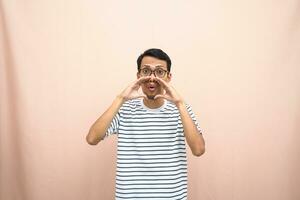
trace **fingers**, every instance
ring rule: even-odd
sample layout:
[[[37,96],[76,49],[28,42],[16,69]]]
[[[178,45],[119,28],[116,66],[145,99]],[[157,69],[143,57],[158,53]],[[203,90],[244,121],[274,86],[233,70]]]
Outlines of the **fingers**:
[[[164,95],[156,95],[154,98],[154,99],[163,98],[164,98]]]
[[[147,81],[151,78],[149,77],[142,77],[137,79],[131,84],[131,88],[136,89],[138,89],[141,85],[143,83],[146,81]]]
[[[154,77],[154,81],[155,80],[165,88],[168,88],[169,86],[167,82],[160,78],[156,77]]]
[[[131,96],[127,98],[127,100],[131,100],[141,98],[146,98],[146,96],[141,94],[142,95]]]
[[[169,98],[165,95],[159,95],[161,94],[157,95],[153,98],[155,99],[162,98],[169,100]]]
[[[142,77],[136,80],[135,82],[136,84],[140,84],[151,79],[151,77],[149,76],[145,77]]]
[[[141,95],[134,97],[137,98],[146,98],[146,95],[142,95],[141,93]]]

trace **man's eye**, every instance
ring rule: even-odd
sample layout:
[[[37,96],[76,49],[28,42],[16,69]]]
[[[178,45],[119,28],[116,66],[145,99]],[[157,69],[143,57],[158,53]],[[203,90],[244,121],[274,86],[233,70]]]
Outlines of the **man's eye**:
[[[148,74],[149,73],[149,69],[142,69],[142,73],[144,74]]]
[[[159,69],[157,71],[158,74],[162,75],[164,72],[163,70]]]

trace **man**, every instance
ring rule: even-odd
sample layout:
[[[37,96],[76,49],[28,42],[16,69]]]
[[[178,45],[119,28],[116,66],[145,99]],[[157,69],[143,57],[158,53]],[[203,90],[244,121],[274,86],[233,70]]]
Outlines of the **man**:
[[[104,138],[114,133],[118,133],[117,173],[116,176],[116,199],[135,199],[152,200],[159,199],[172,200],[187,199],[187,165],[185,143],[185,139],[195,157],[203,154],[205,150],[205,143],[201,131],[190,106],[186,104],[182,98],[169,83],[171,81],[172,75],[170,71],[171,67],[171,61],[168,55],[160,49],[148,49],[138,57],[137,62],[138,70],[137,75],[137,79],[115,98],[112,104],[96,121],[91,127],[86,138],[87,142],[92,145],[96,145]],[[141,87],[143,93],[138,92]]]

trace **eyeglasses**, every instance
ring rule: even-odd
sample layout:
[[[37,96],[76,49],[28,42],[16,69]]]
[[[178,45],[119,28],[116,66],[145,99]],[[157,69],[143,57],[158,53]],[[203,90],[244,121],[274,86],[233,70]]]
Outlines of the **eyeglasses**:
[[[159,78],[164,78],[165,76],[168,72],[168,71],[161,68],[157,68],[154,70],[150,70],[152,69],[146,67],[139,70],[140,75],[144,77],[148,76],[152,76],[151,75],[153,72],[155,76]]]

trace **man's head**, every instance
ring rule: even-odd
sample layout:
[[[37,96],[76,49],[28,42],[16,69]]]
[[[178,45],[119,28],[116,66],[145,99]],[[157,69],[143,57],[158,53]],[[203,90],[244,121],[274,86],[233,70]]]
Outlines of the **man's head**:
[[[171,67],[171,61],[168,55],[160,49],[156,49],[152,48],[154,49],[149,49],[139,56],[137,60],[137,65],[138,69],[137,78],[150,76],[151,78],[150,80],[142,84],[142,89],[144,93],[148,98],[149,99],[153,99],[156,95],[161,94],[164,92],[164,91],[161,85],[156,81],[155,81],[154,77],[157,77],[162,79],[168,83],[171,79],[171,75],[170,71]]]
[[[158,59],[166,62],[167,69],[170,73],[171,67],[171,60],[169,56],[163,51],[161,49],[153,48],[152,48],[145,51],[138,57],[137,61],[137,65],[138,71],[140,70],[142,61],[144,57],[148,56],[151,57],[156,58]]]

